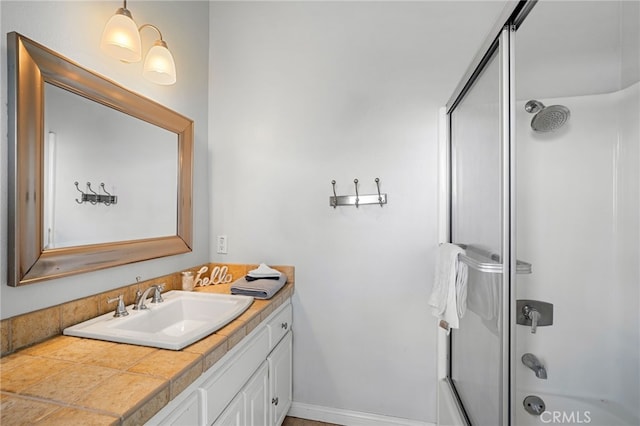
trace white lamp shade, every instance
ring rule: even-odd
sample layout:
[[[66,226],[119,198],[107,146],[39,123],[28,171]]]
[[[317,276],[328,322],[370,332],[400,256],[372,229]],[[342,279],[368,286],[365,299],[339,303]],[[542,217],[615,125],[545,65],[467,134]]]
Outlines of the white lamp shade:
[[[163,41],[157,40],[155,44],[149,51],[146,56],[143,69],[143,76],[154,83],[164,85],[170,85],[176,83],[176,71],[174,59]]]
[[[107,23],[103,32],[101,44],[101,48],[110,55],[122,61],[129,62],[137,62],[141,60],[141,41],[137,26],[131,18],[119,12],[113,15]]]

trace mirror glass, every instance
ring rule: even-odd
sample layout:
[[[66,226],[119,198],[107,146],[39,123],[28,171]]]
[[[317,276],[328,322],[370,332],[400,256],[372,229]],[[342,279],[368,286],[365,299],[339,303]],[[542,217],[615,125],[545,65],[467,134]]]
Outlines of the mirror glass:
[[[82,67],[53,51],[13,31],[7,35],[9,131],[8,240],[8,285],[17,286],[191,251],[192,233],[193,121],[186,117]]]
[[[176,134],[50,84],[46,82],[44,92],[44,170],[43,249],[65,247],[177,235],[177,214],[178,138]]]

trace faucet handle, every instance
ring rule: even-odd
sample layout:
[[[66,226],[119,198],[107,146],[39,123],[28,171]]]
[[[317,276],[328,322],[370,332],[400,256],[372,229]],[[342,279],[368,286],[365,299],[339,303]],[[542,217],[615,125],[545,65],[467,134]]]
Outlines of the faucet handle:
[[[161,292],[165,288],[165,284],[163,282],[162,284],[156,285],[154,287],[154,292],[153,297],[151,303],[160,303],[164,301],[162,297]]]
[[[536,300],[521,299],[516,301],[516,310],[517,314],[516,319],[516,323],[520,325],[530,326],[532,335],[536,333],[538,327],[553,325],[553,304]]]
[[[522,309],[523,314],[525,318],[531,320],[531,334],[535,334],[537,330],[538,322],[540,318],[540,312],[535,308],[528,305],[525,305]]]
[[[129,315],[129,314],[125,307],[122,294],[110,299],[107,299],[107,302],[110,303],[117,302],[117,305],[113,316],[116,317],[126,316]]]

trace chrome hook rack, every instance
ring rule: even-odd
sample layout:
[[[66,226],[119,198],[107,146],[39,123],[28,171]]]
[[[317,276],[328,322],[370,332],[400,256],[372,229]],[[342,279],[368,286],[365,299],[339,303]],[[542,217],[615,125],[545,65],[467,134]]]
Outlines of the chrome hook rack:
[[[85,192],[79,189],[79,184],[76,180],[74,184],[76,188],[81,194],[81,199],[74,199],[78,204],[82,204],[88,202],[94,205],[101,203],[109,206],[117,203],[117,196],[113,195],[106,191],[104,183],[100,184],[101,189],[105,194],[96,193],[91,187],[91,182],[86,182],[87,192]]]
[[[360,205],[379,204],[381,208],[385,204],[387,204],[387,193],[380,193],[380,179],[375,177],[375,181],[377,189],[377,194],[372,194],[360,195],[358,188],[359,180],[354,178],[355,195],[342,195],[338,196],[336,193],[336,180],[331,181],[334,196],[330,196],[330,206],[334,208],[340,206],[355,205],[357,209]]]

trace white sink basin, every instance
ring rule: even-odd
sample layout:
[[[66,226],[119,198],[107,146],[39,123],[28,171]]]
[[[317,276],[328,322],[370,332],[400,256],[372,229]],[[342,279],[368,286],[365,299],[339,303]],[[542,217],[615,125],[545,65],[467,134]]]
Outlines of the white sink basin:
[[[181,349],[215,332],[242,314],[252,303],[253,297],[248,296],[178,291],[174,290],[161,294],[165,301],[157,304],[150,303],[150,298],[146,302],[147,310],[133,310],[133,305],[127,307],[129,315],[121,317],[114,317],[112,312],[64,329],[63,334],[73,336],[176,350]]]

